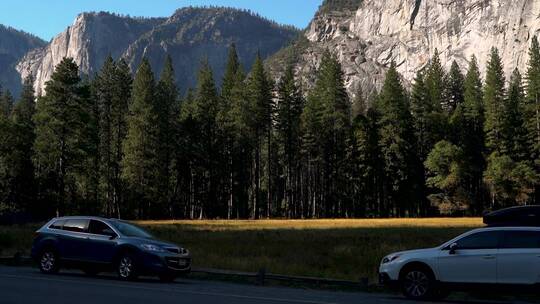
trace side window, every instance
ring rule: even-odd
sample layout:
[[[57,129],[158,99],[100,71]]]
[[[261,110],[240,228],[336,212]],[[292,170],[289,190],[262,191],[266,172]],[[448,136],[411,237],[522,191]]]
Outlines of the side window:
[[[66,221],[67,220],[58,220],[54,222],[48,227],[51,229],[61,229],[59,230],[63,229],[63,226]]]
[[[76,232],[86,232],[88,227],[88,220],[80,219],[71,219],[66,221],[63,227],[64,230]]]
[[[109,236],[115,236],[116,234],[109,226],[102,222],[97,220],[91,220],[89,226],[89,233],[100,235]]]
[[[472,234],[461,239],[457,241],[458,249],[494,249],[498,248],[500,239],[501,233],[500,231],[486,231],[484,232],[480,232]]]
[[[502,243],[501,248],[540,248],[540,232],[534,231],[506,231],[504,234],[504,240]]]

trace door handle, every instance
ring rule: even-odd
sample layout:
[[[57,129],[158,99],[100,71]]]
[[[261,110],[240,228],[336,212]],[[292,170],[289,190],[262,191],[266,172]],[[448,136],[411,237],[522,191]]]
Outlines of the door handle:
[[[493,255],[486,255],[481,258],[486,259],[490,260],[488,259],[493,259],[497,258]]]

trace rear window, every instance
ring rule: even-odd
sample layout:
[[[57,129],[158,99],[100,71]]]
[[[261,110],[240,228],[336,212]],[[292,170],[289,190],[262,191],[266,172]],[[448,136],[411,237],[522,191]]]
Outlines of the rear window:
[[[51,229],[62,229],[64,224],[66,220],[58,220],[54,222],[48,227]]]
[[[506,231],[504,234],[504,239],[501,248],[540,248],[540,232],[534,231]]]
[[[457,241],[458,249],[494,249],[498,248],[500,238],[501,234],[499,231],[486,231],[484,232],[480,232],[472,234],[461,239]]]
[[[71,219],[66,221],[63,227],[63,230],[71,231],[76,232],[86,232],[88,227],[88,220],[80,219]]]

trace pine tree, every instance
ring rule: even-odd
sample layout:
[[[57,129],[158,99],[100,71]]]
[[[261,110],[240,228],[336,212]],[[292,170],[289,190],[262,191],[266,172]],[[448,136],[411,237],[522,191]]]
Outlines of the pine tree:
[[[134,200],[138,202],[138,218],[146,218],[153,215],[156,210],[152,210],[152,206],[156,197],[156,193],[157,181],[156,181],[158,162],[156,147],[157,147],[158,126],[157,115],[154,105],[155,95],[155,82],[153,73],[150,64],[145,57],[138,69],[133,82],[132,100],[129,109],[129,115],[127,118],[128,129],[126,138],[123,143],[123,147],[124,157],[122,161],[122,166],[123,170],[122,175],[134,196]]]
[[[483,154],[485,150],[484,139],[484,116],[483,89],[476,58],[473,56],[470,61],[469,67],[464,82],[464,100],[462,104],[458,105],[451,118],[455,140],[458,146],[463,150],[466,174],[464,173],[468,178],[465,184],[466,191],[469,199],[472,213],[478,214],[484,210],[482,203],[483,181],[483,172],[485,168],[485,162]]]
[[[113,177],[114,159],[112,151],[113,141],[112,103],[114,98],[115,90],[115,75],[116,65],[111,56],[108,56],[100,72],[97,74],[92,86],[93,96],[97,103],[99,128],[99,154],[100,176],[100,193],[103,193],[103,198],[104,204],[103,208],[104,214],[111,216],[113,213],[113,200],[114,194],[113,186],[114,182]]]
[[[194,117],[195,111],[195,95],[193,89],[189,89],[181,104],[179,120],[179,128],[180,132],[178,140],[178,150],[176,154],[178,167],[176,171],[176,186],[179,190],[177,197],[180,201],[184,201],[183,216],[191,219],[195,218],[196,208],[199,208],[199,188],[202,183],[198,178],[203,175],[200,172],[202,167],[201,163],[203,157],[200,156],[202,152],[199,147],[199,143],[201,138],[200,134],[200,130]]]
[[[524,114],[524,95],[522,85],[521,76],[517,68],[512,75],[508,92],[508,96],[504,101],[501,117],[500,128],[500,138],[497,144],[501,147],[492,152],[488,159],[488,166],[484,175],[486,181],[490,187],[492,198],[492,206],[499,205],[513,205],[517,203],[524,203],[528,202],[531,194],[534,190],[534,186],[538,181],[538,177],[534,170],[530,161],[527,157],[526,141],[526,137],[523,118]]]
[[[335,56],[327,50],[323,55],[317,76],[315,86],[309,95],[304,113],[304,124],[305,130],[304,138],[306,149],[309,179],[308,192],[310,196],[320,198],[310,200],[311,216],[344,216],[350,200],[345,193],[346,183],[344,179],[346,175],[346,158],[351,131],[351,105],[344,84],[344,77],[341,65]]]
[[[500,152],[505,153],[502,130],[503,126],[503,115],[505,95],[505,78],[502,63],[497,49],[493,47],[487,69],[486,82],[484,89],[485,119],[484,129],[486,136],[486,145],[489,153],[495,152]]]
[[[233,43],[230,47],[224,76],[222,82],[221,95],[224,100],[230,100],[232,94],[234,90],[237,85],[238,75],[241,71],[242,68],[239,60],[235,44]]]
[[[102,212],[107,215],[121,217],[121,201],[123,197],[123,185],[121,175],[121,164],[123,156],[122,145],[127,133],[126,119],[129,109],[129,101],[131,97],[131,91],[132,79],[130,70],[126,62],[122,58],[119,62],[115,62],[110,56],[106,59],[102,68],[96,76],[92,84],[93,97],[97,103],[97,113],[99,126],[98,133],[99,140],[100,192],[103,201]]]
[[[537,37],[534,35],[529,52],[529,60],[526,78],[527,80],[526,97],[525,120],[529,150],[529,157],[534,166],[536,174],[540,174],[540,46]],[[540,201],[540,186],[538,183],[535,187],[534,202],[536,203]]]
[[[0,97],[0,115],[2,115],[5,117],[10,117],[14,106],[14,99],[10,91],[6,90]]]
[[[172,172],[174,164],[173,160],[175,151],[177,147],[178,125],[179,106],[178,97],[178,90],[176,86],[172,60],[168,55],[156,90],[158,129],[157,155],[158,157],[158,180],[159,184],[158,191],[158,202],[160,206],[168,211],[168,215],[172,217],[172,192],[171,181],[174,174]]]
[[[401,83],[400,77],[393,62],[387,73],[382,90],[375,108],[379,115],[378,123],[379,135],[379,147],[383,156],[385,181],[383,196],[385,201],[383,207],[383,215],[403,216],[409,212],[416,214],[420,203],[419,198],[415,194],[419,187],[415,170],[419,169],[414,151],[415,143],[413,124],[409,103],[407,99],[407,94]]]
[[[353,122],[353,133],[350,150],[350,153],[347,158],[350,166],[349,172],[350,176],[349,181],[351,189],[349,193],[352,198],[353,204],[352,216],[356,217],[379,216],[379,196],[381,176],[380,175],[380,152],[378,142],[377,117],[375,111],[368,109],[366,115],[358,115]]]
[[[456,61],[453,61],[451,67],[448,77],[447,85],[445,94],[446,100],[444,107],[447,112],[451,114],[459,105],[463,103],[464,97],[464,77],[459,66]]]
[[[441,63],[438,50],[436,50],[428,65],[425,77],[425,84],[427,92],[427,98],[433,111],[437,113],[441,113],[444,102],[445,104],[445,99],[446,75]]]
[[[99,154],[99,107],[97,101],[92,95],[91,82],[86,76],[81,81],[80,85],[79,96],[82,110],[80,120],[81,126],[77,140],[79,141],[81,157],[75,172],[75,178],[77,187],[75,191],[79,200],[78,204],[79,212],[90,214],[96,214],[100,212],[101,203],[99,195],[100,191],[99,186],[99,182],[100,168],[99,163],[100,159]]]
[[[301,151],[303,162],[303,171],[302,181],[303,195],[300,208],[300,213],[302,217],[309,217],[314,218],[321,215],[320,209],[322,209],[323,203],[323,199],[322,173],[324,162],[323,158],[324,150],[323,148],[325,136],[321,133],[328,131],[323,120],[323,115],[325,108],[323,100],[319,98],[308,97],[301,118],[302,149]]]
[[[241,205],[241,197],[245,196],[250,185],[244,181],[249,173],[245,171],[250,168],[244,164],[250,147],[245,146],[242,135],[243,131],[243,118],[245,98],[244,85],[245,76],[241,65],[238,58],[235,44],[232,44],[230,48],[224,77],[222,82],[221,95],[218,117],[218,122],[224,149],[222,157],[224,165],[222,175],[227,181],[224,187],[227,197],[227,219],[233,218],[235,212],[238,217],[242,209]]]
[[[528,152],[525,123],[524,119],[525,113],[525,97],[521,74],[518,69],[515,69],[511,77],[508,91],[508,95],[505,101],[504,110],[503,132],[502,137],[504,142],[503,147],[507,154],[511,155],[513,160],[517,161],[528,160]]]
[[[40,194],[44,200],[49,200],[54,205],[49,207],[47,213],[55,209],[57,214],[64,214],[79,207],[76,203],[77,199],[75,195],[77,187],[77,179],[80,167],[84,165],[84,158],[88,155],[85,150],[87,141],[83,138],[88,115],[84,89],[81,84],[81,80],[77,64],[70,58],[64,58],[61,63],[57,65],[50,81],[47,82],[45,91],[46,95],[38,101],[36,113],[34,119],[36,126],[36,139],[34,145],[35,154],[34,163],[43,189],[51,189]]]
[[[124,156],[123,149],[123,143],[127,136],[128,130],[127,119],[132,98],[132,91],[133,79],[130,67],[124,59],[121,59],[117,62],[115,90],[115,97],[112,106],[112,119],[114,128],[111,152],[114,158],[113,167],[113,190],[114,188],[113,204],[116,216],[121,217],[121,212],[125,197],[125,186],[122,179],[122,171],[121,167]]]
[[[297,204],[298,196],[296,195],[299,191],[297,183],[298,178],[300,145],[300,120],[304,104],[303,98],[299,88],[296,84],[293,67],[289,66],[280,81],[277,87],[276,128],[276,138],[278,142],[280,156],[284,179],[283,193],[281,196],[285,205],[284,210],[289,217],[298,217],[298,208]]]
[[[446,137],[447,129],[447,117],[443,110],[443,106],[445,102],[446,75],[440,61],[437,49],[425,72],[419,71],[415,79],[410,101],[412,113],[415,123],[415,132],[418,142],[418,156],[422,163],[424,162],[428,154],[436,143]]]
[[[0,210],[0,214],[6,210],[9,212],[14,211],[17,206],[14,206],[12,196],[12,188],[13,184],[12,171],[13,167],[11,157],[14,151],[13,143],[14,137],[12,124],[10,120],[8,105],[5,101],[6,101],[4,94],[0,94],[0,141],[3,145],[0,145]]]
[[[437,122],[433,121],[433,108],[431,103],[429,100],[428,92],[426,86],[423,73],[419,71],[416,76],[413,85],[410,100],[411,111],[414,121],[415,136],[418,142],[417,148],[418,154],[421,159],[425,159],[427,155],[435,143],[435,139],[432,132],[431,127],[437,124]]]
[[[505,80],[502,63],[497,48],[492,48],[490,59],[488,63],[486,78],[486,84],[484,89],[485,117],[485,123],[484,128],[486,139],[486,145],[488,153],[487,162],[487,168],[484,174],[484,179],[490,189],[492,208],[509,203],[511,199],[510,193],[504,190],[511,187],[509,178],[512,167],[513,161],[509,155],[509,149],[508,144],[504,139],[505,130],[508,126],[505,122],[506,109],[505,104]],[[499,174],[504,171],[503,175]]]
[[[219,161],[220,150],[218,145],[219,141],[219,132],[217,122],[217,116],[219,109],[219,98],[216,88],[212,70],[207,61],[203,61],[199,73],[197,87],[191,108],[191,112],[199,133],[199,138],[195,140],[200,153],[205,156],[198,164],[202,180],[201,184],[203,196],[197,199],[199,218],[208,217],[212,217],[220,204],[218,194],[218,172],[217,168],[221,165]]]
[[[28,76],[24,81],[20,99],[13,109],[12,116],[14,146],[13,153],[11,157],[13,182],[12,187],[12,193],[13,203],[17,210],[24,210],[37,215],[38,208],[35,204],[36,199],[35,194],[36,188],[34,176],[34,167],[32,162],[33,150],[33,146],[35,139],[35,125],[33,121],[33,117],[35,113],[35,101],[33,84],[34,80],[32,76]]]
[[[272,190],[270,164],[269,165],[272,144],[271,129],[273,105],[272,102],[272,87],[264,68],[262,58],[258,55],[253,66],[249,77],[247,81],[248,113],[249,119],[247,123],[254,148],[252,171],[251,202],[251,218],[257,218],[261,217],[263,208],[262,190],[267,190],[267,196],[266,216],[270,217],[272,197],[271,196]],[[266,144],[267,150],[267,183],[263,189],[263,182],[264,167],[263,151]]]

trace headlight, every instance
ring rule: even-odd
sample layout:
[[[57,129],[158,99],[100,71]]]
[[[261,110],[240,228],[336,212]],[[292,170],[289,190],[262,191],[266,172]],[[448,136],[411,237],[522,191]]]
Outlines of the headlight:
[[[141,247],[142,248],[147,251],[156,252],[163,252],[166,251],[162,248],[158,246],[151,244],[142,244]]]
[[[382,264],[385,264],[390,263],[396,260],[401,256],[399,255],[391,255],[386,257],[382,260]]]

